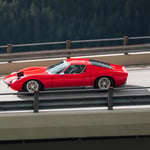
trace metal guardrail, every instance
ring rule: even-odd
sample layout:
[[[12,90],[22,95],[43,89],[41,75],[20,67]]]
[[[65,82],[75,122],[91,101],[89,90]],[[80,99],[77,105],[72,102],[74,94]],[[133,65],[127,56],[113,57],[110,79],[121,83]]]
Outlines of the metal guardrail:
[[[55,45],[66,44],[66,49],[71,49],[71,43],[84,43],[99,42],[104,42],[108,41],[106,42],[115,41],[123,41],[123,45],[128,45],[128,41],[131,40],[135,40],[139,39],[137,40],[146,39],[150,39],[150,36],[145,36],[135,37],[131,37],[125,36],[121,38],[114,38],[98,39],[82,40],[76,40],[72,41],[70,40],[55,42],[48,42],[38,43],[22,44],[9,44],[0,46],[0,48],[7,48],[7,53],[12,53],[12,47],[24,47],[35,46],[50,45]]]
[[[33,93],[28,93],[24,92],[16,93],[0,93],[0,97],[2,95],[20,95],[29,94],[33,96],[31,100],[15,101],[0,101],[0,112],[13,111],[20,111],[31,110],[35,113],[39,112],[39,110],[56,109],[71,108],[100,107],[107,107],[109,111],[110,110],[113,110],[114,105],[115,106],[126,106],[145,105],[150,105],[150,94],[146,95],[118,96],[113,96],[114,90],[135,89],[146,89],[150,88],[150,87],[132,88],[113,88],[111,87],[107,90],[105,90],[107,93],[107,96],[100,96],[84,97],[80,97],[64,98],[64,97],[52,99],[51,98],[47,99],[42,99],[40,98],[40,94],[54,94],[63,93],[78,92],[76,93],[83,92],[88,92],[86,93],[93,92],[99,92],[104,91],[104,90],[96,89],[85,89],[65,90],[58,90],[44,91],[38,92],[40,91],[36,91]]]
[[[130,52],[137,52],[150,51],[150,44],[143,44],[145,43],[138,45],[128,45],[129,40],[137,40],[150,39],[150,36],[136,37],[131,37],[125,36],[123,38],[119,38],[99,39],[83,40],[79,40],[73,41],[69,40],[57,42],[36,43],[26,44],[18,44],[14,45],[10,44],[2,46],[0,46],[0,48],[6,48],[7,53],[2,53],[0,56],[0,62],[5,62],[20,61],[25,60],[42,59],[60,57],[64,57],[79,56],[83,55],[102,54],[100,55],[106,54],[110,54],[115,53],[113,54],[122,53],[127,54]],[[54,50],[55,49],[38,51],[22,52],[23,51],[13,53],[12,48],[19,47],[23,47],[51,45],[59,45],[61,44],[65,44],[67,48]],[[123,45],[121,46],[105,47],[93,47],[87,48],[89,47],[83,48],[78,48],[72,49],[71,44],[87,43],[100,42],[106,42],[115,41],[123,41]]]
[[[36,46],[49,45],[53,45],[66,44],[66,48],[69,49],[71,48],[71,43],[83,43],[98,42],[113,41],[123,41],[123,45],[128,45],[128,40],[144,39],[150,39],[150,36],[135,37],[131,37],[125,36],[122,38],[115,38],[99,39],[83,40],[77,40],[73,41],[69,40],[57,42],[48,42],[38,43],[22,44],[9,44],[0,46],[0,48],[7,48],[7,53],[11,53],[12,51],[12,47],[23,47]]]
[[[105,47],[90,48],[82,49],[77,49],[59,50],[54,50],[35,52],[27,52],[19,53],[1,54],[0,57],[0,62],[7,62],[18,61],[31,60],[44,59],[57,58],[70,57],[74,57],[85,56],[98,55],[115,54],[123,54],[127,55],[131,53],[140,52],[150,52],[150,44],[142,44],[144,45],[128,46],[123,46]]]
[[[1,53],[0,58],[0,62],[7,62],[18,61],[27,60],[53,58],[78,56],[98,54],[99,55],[108,54],[112,54],[123,53],[126,55],[129,53],[133,52],[137,52],[150,51],[150,44],[144,44],[146,43],[135,45],[128,45],[130,39],[131,40],[137,40],[150,39],[150,36],[136,37],[131,37],[125,36],[123,38],[119,38],[99,39],[83,40],[79,40],[73,41],[69,40],[57,42],[49,42],[41,43],[21,44],[16,44],[14,45],[10,44],[2,46],[0,46],[0,49],[2,49],[6,48],[6,52],[8,53]],[[54,50],[55,49],[48,50],[44,50],[40,51],[36,50],[36,51],[25,52],[19,51],[21,52],[15,52],[15,53],[12,51],[13,47],[23,47],[51,45],[59,45],[61,44],[65,44],[67,48]],[[98,42],[107,42],[114,41],[123,41],[123,45],[121,46],[115,45],[117,46],[105,47],[93,47],[87,48],[89,47],[83,48],[72,48],[71,44],[89,43]]]

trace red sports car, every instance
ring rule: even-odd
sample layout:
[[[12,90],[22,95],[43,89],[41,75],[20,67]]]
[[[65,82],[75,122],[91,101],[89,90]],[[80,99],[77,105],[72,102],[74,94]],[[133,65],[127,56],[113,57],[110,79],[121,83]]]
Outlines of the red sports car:
[[[92,86],[96,88],[105,89],[109,88],[111,86],[115,87],[123,85],[126,81],[128,76],[128,74],[124,66],[106,63],[98,61],[88,59],[70,58],[69,58],[49,67],[31,67],[23,69],[17,72],[7,76],[4,78],[4,82],[10,86],[13,89],[17,91],[24,91],[33,92],[39,90],[43,90],[47,88],[66,87],[75,87],[88,86]]]

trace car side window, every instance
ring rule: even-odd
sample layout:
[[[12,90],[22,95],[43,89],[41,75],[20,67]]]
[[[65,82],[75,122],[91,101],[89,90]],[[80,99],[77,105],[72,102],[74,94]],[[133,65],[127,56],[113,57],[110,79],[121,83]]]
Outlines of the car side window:
[[[85,68],[85,65],[72,65],[68,67],[67,70],[65,70],[64,74],[78,74],[82,72]]]

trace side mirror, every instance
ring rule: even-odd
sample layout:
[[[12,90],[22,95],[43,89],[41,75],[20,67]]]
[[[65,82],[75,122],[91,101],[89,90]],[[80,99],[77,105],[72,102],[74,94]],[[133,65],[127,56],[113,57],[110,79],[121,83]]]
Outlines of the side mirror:
[[[64,76],[64,72],[61,72],[60,75],[63,76]]]

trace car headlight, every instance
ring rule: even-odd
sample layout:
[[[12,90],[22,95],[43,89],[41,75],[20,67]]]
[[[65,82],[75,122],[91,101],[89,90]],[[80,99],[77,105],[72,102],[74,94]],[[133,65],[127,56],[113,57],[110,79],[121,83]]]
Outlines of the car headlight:
[[[18,72],[12,72],[10,75],[16,74]]]
[[[16,82],[18,79],[14,79],[10,82],[12,83]]]

